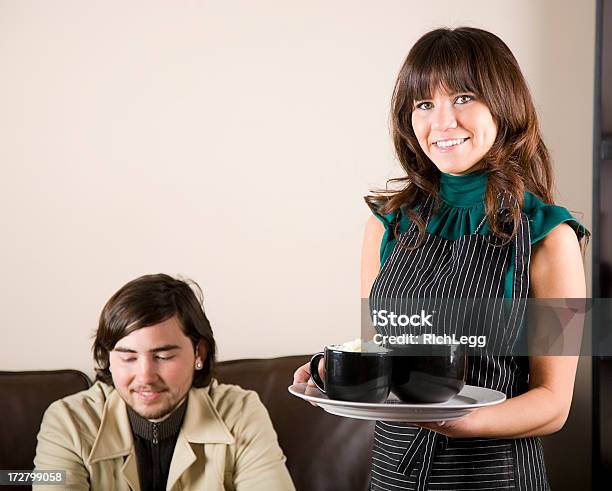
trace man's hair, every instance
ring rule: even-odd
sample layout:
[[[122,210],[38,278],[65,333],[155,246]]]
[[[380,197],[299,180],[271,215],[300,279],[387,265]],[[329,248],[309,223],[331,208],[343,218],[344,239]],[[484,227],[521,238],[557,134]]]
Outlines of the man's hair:
[[[164,274],[144,275],[129,282],[120,289],[108,300],[101,313],[98,327],[92,349],[97,366],[95,379],[114,386],[109,368],[109,354],[119,340],[139,329],[161,323],[176,315],[184,334],[189,337],[195,349],[200,340],[204,341],[207,351],[203,369],[195,371],[192,386],[201,387],[207,386],[214,375],[216,347],[211,326],[203,308],[201,288],[195,282],[176,279]]]

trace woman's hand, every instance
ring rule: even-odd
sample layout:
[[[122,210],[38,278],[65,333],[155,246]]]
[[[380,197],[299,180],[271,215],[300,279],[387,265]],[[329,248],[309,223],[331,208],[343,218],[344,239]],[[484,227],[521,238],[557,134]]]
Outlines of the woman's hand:
[[[294,373],[293,380],[293,384],[303,383],[307,383],[308,387],[316,387],[316,386],[311,376],[310,367],[310,361],[297,369]],[[322,357],[319,362],[318,368],[319,374],[324,381],[325,379],[325,370],[323,361]],[[315,403],[311,402],[309,403],[315,406],[319,406]]]
[[[293,380],[293,384],[303,383],[307,383],[310,387],[317,387],[312,379],[310,369],[310,361],[297,369],[294,373]],[[325,370],[323,361],[323,357],[319,362],[318,368],[319,374],[324,381],[325,379]]]
[[[306,383],[313,384],[311,379],[310,368],[310,363],[306,363],[298,368],[294,373],[293,378],[293,384]]]
[[[414,425],[426,428],[449,437],[456,438],[463,438],[470,437],[478,433],[477,424],[477,417],[475,413],[479,410],[477,409],[465,416],[459,419],[438,422],[424,423],[417,423]]]

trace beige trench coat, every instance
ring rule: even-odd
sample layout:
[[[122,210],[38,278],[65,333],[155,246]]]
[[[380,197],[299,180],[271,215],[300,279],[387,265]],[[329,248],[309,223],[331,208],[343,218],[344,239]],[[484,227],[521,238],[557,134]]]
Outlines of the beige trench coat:
[[[180,490],[293,491],[294,487],[285,464],[285,458],[278,444],[277,437],[266,409],[255,392],[243,390],[239,386],[219,384],[214,380],[208,388],[190,389],[184,421],[178,436],[169,471],[167,490],[176,491]],[[111,386],[97,381],[90,389],[54,402],[45,412],[38,438],[38,443],[34,462],[36,470],[66,470],[67,478],[61,489],[71,490],[140,491],[136,456],[125,402]],[[45,491],[47,487],[33,487]]]

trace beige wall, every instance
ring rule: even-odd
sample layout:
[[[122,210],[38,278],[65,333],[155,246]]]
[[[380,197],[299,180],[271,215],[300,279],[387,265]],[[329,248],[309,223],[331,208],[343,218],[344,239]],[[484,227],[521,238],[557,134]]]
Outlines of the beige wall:
[[[138,275],[155,272],[186,275],[202,284],[222,359],[314,352],[324,344],[355,338],[359,331],[358,267],[362,227],[368,212],[360,197],[397,172],[388,132],[387,113],[394,77],[411,45],[424,31],[443,25],[474,25],[499,34],[515,53],[533,90],[546,140],[556,160],[560,203],[583,212],[586,225],[591,223],[591,166],[594,21],[595,1],[454,2],[437,0],[422,2],[285,2],[110,1],[0,1],[0,166],[2,342],[0,346],[0,370],[77,368],[91,374],[90,339],[103,303],[121,285]]]

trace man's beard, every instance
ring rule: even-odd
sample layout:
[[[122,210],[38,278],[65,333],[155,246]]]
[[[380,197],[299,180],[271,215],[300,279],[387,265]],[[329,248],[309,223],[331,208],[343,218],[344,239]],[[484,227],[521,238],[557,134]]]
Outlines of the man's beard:
[[[159,408],[144,408],[144,411],[135,407],[130,406],[132,410],[142,417],[149,420],[156,420],[163,419],[175,410],[178,405],[176,404],[171,406],[170,404]]]
[[[179,402],[183,398],[176,398],[174,394],[165,387],[153,387],[149,389],[155,392],[160,392],[158,398],[161,399],[154,404],[149,405],[145,402],[139,399],[138,391],[142,389],[130,389],[130,397],[133,404],[128,404],[134,412],[146,419],[153,420],[162,419],[171,413],[177,407]]]

